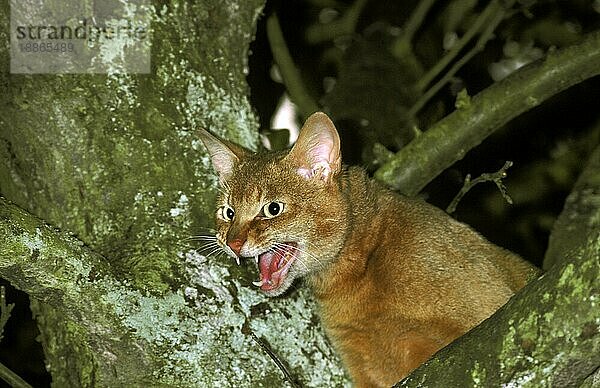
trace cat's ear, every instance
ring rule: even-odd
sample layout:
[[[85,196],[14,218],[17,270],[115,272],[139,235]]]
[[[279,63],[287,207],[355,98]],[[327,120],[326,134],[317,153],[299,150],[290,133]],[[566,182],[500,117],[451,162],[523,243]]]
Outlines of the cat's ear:
[[[327,182],[335,175],[341,171],[341,162],[340,141],[338,133],[333,123],[325,113],[320,112],[316,112],[308,118],[300,131],[299,136],[295,144],[286,157],[289,160],[296,166],[299,174],[308,179],[318,178]]]
[[[214,168],[222,182],[229,180],[236,164],[245,157],[248,151],[242,147],[230,142],[219,138],[213,135],[209,132],[203,129],[199,129],[197,133],[208,151]]]

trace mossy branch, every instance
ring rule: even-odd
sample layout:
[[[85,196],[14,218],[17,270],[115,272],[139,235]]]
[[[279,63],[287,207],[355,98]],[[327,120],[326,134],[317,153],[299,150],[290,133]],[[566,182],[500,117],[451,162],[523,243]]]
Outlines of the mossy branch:
[[[375,173],[376,178],[390,187],[407,195],[415,195],[428,183],[445,169],[463,157],[471,149],[478,145],[487,137],[512,119],[541,103],[559,92],[596,75],[600,74],[600,31],[587,35],[581,43],[556,51],[550,51],[544,59],[523,68],[503,80],[492,85],[455,111],[440,121],[397,153]]]
[[[110,292],[116,299],[120,295],[125,298],[120,283],[113,278],[103,257],[91,251],[78,240],[49,226],[38,218],[0,197],[0,272],[0,277],[8,280],[12,285],[28,294],[36,303],[41,302],[49,309],[62,317],[63,323],[70,331],[85,332],[86,341],[77,344],[81,355],[87,350],[87,357],[80,356],[79,362],[95,370],[99,385],[130,384],[134,381],[148,381],[143,370],[151,365],[147,354],[131,352],[131,348],[144,349],[148,343],[141,338],[131,338],[117,313],[114,305],[107,296]],[[115,376],[116,368],[120,373]],[[116,367],[115,360],[119,363]]]
[[[558,218],[553,227],[553,231],[550,236],[548,247],[544,260],[544,269],[549,269],[563,262],[572,255],[577,253],[580,246],[600,235],[600,147],[598,147],[591,156],[587,165],[576,183],[576,189],[567,198],[564,210]],[[596,254],[596,260],[600,262],[600,255]],[[596,277],[600,276],[597,272]]]
[[[569,197],[576,198],[579,204],[586,204],[585,212],[581,212],[581,207],[567,205],[560,216],[565,220],[551,235],[564,234],[566,230],[573,229],[584,235],[576,246],[566,246],[556,251],[556,255],[565,258],[560,265],[556,265],[539,279],[529,284],[489,319],[439,352],[396,386],[403,387],[439,386],[443,382],[443,386],[510,386],[529,387],[552,386],[578,386],[600,366],[600,327],[598,323],[598,301],[600,297],[597,281],[600,270],[600,235],[598,231],[600,181],[599,177],[600,153],[599,147]]]
[[[93,284],[91,277],[107,277],[107,270],[103,258],[88,249],[79,241],[65,233],[60,233],[39,219],[1,197],[0,198],[0,247],[0,276],[10,281],[12,285],[39,301],[46,303],[63,312],[69,317],[80,322],[86,322],[82,319],[90,311],[86,308],[92,296],[86,291],[91,291]],[[88,300],[82,304],[82,298]]]

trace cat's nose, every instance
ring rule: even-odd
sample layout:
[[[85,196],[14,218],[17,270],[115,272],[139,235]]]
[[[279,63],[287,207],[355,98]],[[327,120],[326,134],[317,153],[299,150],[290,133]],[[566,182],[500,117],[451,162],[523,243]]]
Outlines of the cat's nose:
[[[228,242],[227,244],[233,251],[235,253],[239,256],[240,256],[240,251],[242,247],[245,242],[246,241],[238,238],[237,238]]]

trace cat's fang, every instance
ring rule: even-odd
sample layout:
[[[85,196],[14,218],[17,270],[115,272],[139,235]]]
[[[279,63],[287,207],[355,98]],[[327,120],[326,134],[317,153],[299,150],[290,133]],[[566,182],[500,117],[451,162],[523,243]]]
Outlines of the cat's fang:
[[[257,255],[255,255],[254,258],[256,264],[258,265],[259,261],[259,256]]]
[[[240,260],[239,256],[236,256],[235,259],[238,266],[241,264],[240,261]]]
[[[263,280],[259,280],[261,281],[253,281],[252,284],[258,287],[261,287],[263,284]]]

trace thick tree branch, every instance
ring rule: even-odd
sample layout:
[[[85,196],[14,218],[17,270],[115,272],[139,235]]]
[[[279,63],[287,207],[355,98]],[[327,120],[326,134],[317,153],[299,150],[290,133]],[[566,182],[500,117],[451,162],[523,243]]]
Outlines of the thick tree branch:
[[[93,278],[102,278],[108,275],[106,266],[102,257],[90,251],[79,241],[64,233],[59,233],[39,219],[31,215],[22,209],[0,197],[0,247],[0,275],[16,287],[24,291],[37,300],[48,304],[66,313],[69,318],[80,321],[85,315],[85,321],[90,319],[90,309],[83,309],[80,301],[82,297],[87,300],[86,304],[95,298],[87,291],[93,283]]]
[[[562,222],[558,224],[552,235],[564,235],[564,230],[575,229],[587,237],[576,245],[565,245],[554,254],[567,259],[555,266],[538,280],[531,283],[489,319],[441,351],[396,386],[401,387],[439,386],[442,381],[444,386],[502,386],[535,387],[544,386],[577,387],[600,366],[600,328],[598,322],[600,291],[598,287],[598,275],[600,271],[600,235],[598,231],[598,220],[600,216],[600,168],[600,148],[598,148],[576,185],[561,216]],[[581,204],[586,204],[583,213]]]
[[[554,224],[553,231],[550,236],[549,243],[544,260],[544,269],[548,269],[569,259],[573,255],[578,253],[579,247],[583,246],[586,242],[595,239],[600,233],[600,148],[597,148],[590,158],[588,164],[577,181],[575,189],[567,198],[564,210]]]
[[[429,182],[445,169],[460,159],[471,149],[478,145],[489,135],[512,119],[541,103],[559,92],[600,73],[600,31],[589,35],[579,44],[557,51],[550,51],[545,59],[523,68],[504,80],[494,84],[471,99],[470,103],[447,116],[402,149],[376,172],[376,178],[394,189],[409,195],[415,195]]]
[[[100,376],[112,375],[118,370],[120,377],[111,382],[132,383],[141,378],[138,368],[147,368],[152,364],[143,353],[132,353],[120,346],[129,335],[127,328],[123,326],[114,302],[108,295],[125,297],[127,293],[121,285],[113,279],[103,258],[89,250],[83,243],[65,233],[59,232],[36,217],[0,197],[0,270],[0,277],[7,279],[13,285],[29,294],[34,300],[42,302],[52,307],[54,312],[71,321],[65,323],[72,330],[87,332],[88,343],[80,344],[80,348],[91,346],[90,354],[94,354],[95,361],[90,367],[99,369],[96,373],[101,383],[110,384]],[[143,339],[130,339],[126,342],[141,349],[148,345]]]

